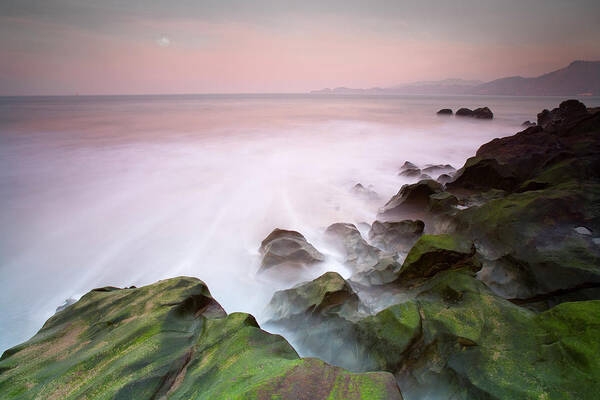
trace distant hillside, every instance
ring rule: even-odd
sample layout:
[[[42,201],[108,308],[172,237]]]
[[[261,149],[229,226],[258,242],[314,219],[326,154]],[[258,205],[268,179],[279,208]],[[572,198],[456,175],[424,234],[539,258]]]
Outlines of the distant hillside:
[[[310,92],[316,94],[465,94],[531,96],[570,95],[600,95],[600,61],[574,61],[567,67],[533,78],[526,78],[518,76],[498,79],[487,83],[458,79],[450,79],[439,81],[418,82],[385,88],[355,89],[342,87],[331,89],[324,89]]]
[[[473,94],[516,95],[534,95],[538,96],[551,95],[600,95],[600,61],[591,62],[589,61],[573,61],[569,66],[534,78],[512,77],[504,78],[500,79],[480,85],[474,88]]]

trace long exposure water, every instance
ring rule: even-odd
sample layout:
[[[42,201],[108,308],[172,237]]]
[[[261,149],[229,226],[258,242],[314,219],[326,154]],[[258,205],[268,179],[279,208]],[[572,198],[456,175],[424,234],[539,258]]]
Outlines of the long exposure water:
[[[292,281],[273,280],[266,274],[256,275],[259,265],[258,248],[262,239],[275,227],[299,230],[325,254],[329,250],[320,240],[321,232],[332,222],[372,223],[379,208],[407,181],[397,174],[405,159],[418,164],[448,163],[458,168],[482,144],[494,138],[515,134],[524,120],[534,120],[540,109],[556,107],[562,98],[475,97],[264,95],[200,95],[196,96],[34,97],[0,98],[0,352],[32,336],[67,298],[77,298],[94,287],[142,285],[164,278],[187,274],[205,280],[214,296],[228,312],[243,311],[255,314],[259,319],[273,292],[332,269],[348,277],[348,273],[335,257]],[[495,114],[493,122],[436,117],[437,109],[463,107],[489,106]],[[359,182],[379,193],[379,200],[367,200],[349,190]],[[600,106],[600,98],[583,98],[589,106]]]

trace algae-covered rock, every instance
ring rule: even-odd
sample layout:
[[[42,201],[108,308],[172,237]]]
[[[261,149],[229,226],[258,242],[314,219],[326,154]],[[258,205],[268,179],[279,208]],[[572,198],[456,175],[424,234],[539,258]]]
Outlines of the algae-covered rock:
[[[130,289],[95,290],[85,295],[77,302],[54,315],[32,339],[5,352],[0,360],[0,399],[240,399],[244,398],[269,399],[355,399],[372,398],[376,399],[401,398],[392,375],[387,373],[354,374],[315,359],[301,359],[290,345],[281,337],[261,330],[253,317],[243,313],[226,314],[210,294],[205,284],[197,279],[182,277],[162,281],[145,287]]]
[[[267,308],[272,321],[288,319],[309,314],[332,315],[336,315],[356,312],[359,302],[358,296],[351,287],[338,273],[332,272],[327,272],[316,279],[309,282],[300,284],[293,288],[276,292],[273,296]]]
[[[298,232],[279,229],[274,229],[262,242],[259,251],[262,256],[261,270],[265,270],[279,265],[294,266],[304,266],[320,262],[324,260],[324,256],[307,241],[303,235]]]
[[[600,348],[597,331],[600,327],[600,301],[564,303],[546,312],[539,314],[521,308],[495,295],[480,282],[467,273],[459,270],[442,272],[420,287],[414,299],[388,308],[356,323],[360,345],[370,349],[370,356],[376,367],[395,372],[405,396],[410,399],[433,398],[476,399],[594,399],[600,387],[600,362],[595,355]]]
[[[422,235],[410,251],[405,259],[400,272],[399,279],[403,281],[419,278],[428,278],[441,271],[452,268],[457,268],[468,267],[475,271],[479,270],[480,266],[473,258],[475,251],[473,243],[463,238],[447,234],[440,235]]]

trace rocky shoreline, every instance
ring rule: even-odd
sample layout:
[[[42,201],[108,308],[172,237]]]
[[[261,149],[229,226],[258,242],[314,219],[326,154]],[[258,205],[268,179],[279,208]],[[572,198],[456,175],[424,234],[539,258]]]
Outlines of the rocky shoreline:
[[[275,293],[267,308],[269,330],[284,331],[290,341],[315,358],[301,358],[284,337],[263,331],[250,314],[225,312],[202,281],[183,276],[139,288],[98,288],[57,312],[31,340],[5,351],[0,360],[0,397],[8,399],[57,398],[189,399],[246,398],[269,399],[595,399],[600,388],[600,195],[600,109],[589,109],[577,100],[567,100],[555,109],[538,113],[537,123],[514,135],[486,143],[457,171],[450,165],[418,166],[407,161],[399,173],[417,181],[404,187],[384,205],[364,236],[355,225],[341,221],[327,228],[322,238],[340,253],[353,275],[347,280],[331,271],[312,281]],[[261,244],[261,274],[291,273],[323,261],[327,257],[298,232],[275,229]],[[354,190],[360,196],[368,189],[357,185]],[[368,196],[376,201],[378,195],[369,189]]]

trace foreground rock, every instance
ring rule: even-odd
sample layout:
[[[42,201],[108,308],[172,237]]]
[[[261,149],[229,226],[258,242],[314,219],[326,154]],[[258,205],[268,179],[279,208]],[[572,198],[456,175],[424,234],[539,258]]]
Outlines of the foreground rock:
[[[405,396],[411,399],[444,398],[467,399],[594,399],[600,387],[600,362],[596,355],[600,348],[597,331],[600,327],[600,301],[566,303],[540,314],[523,309],[495,295],[481,282],[464,272],[458,270],[442,272],[416,289],[413,300],[389,307],[374,316],[365,318],[356,324],[358,347],[369,349],[371,369],[382,369],[395,372]]]
[[[277,266],[282,265],[296,267],[300,267],[320,262],[324,260],[324,256],[309,243],[308,243],[303,235],[298,232],[279,229],[274,229],[262,242],[259,251],[262,256],[261,270],[265,270]]]
[[[316,359],[302,359],[282,337],[261,330],[252,315],[240,313],[227,314],[211,296],[205,284],[195,278],[174,278],[136,289],[95,290],[85,295],[77,302],[54,315],[32,339],[5,352],[0,360],[0,398],[5,399],[37,398],[44,399],[98,399],[112,398],[135,399],[214,399],[218,398],[295,399],[361,399],[365,398],[402,399],[392,374],[380,372],[364,374],[351,373]]]

